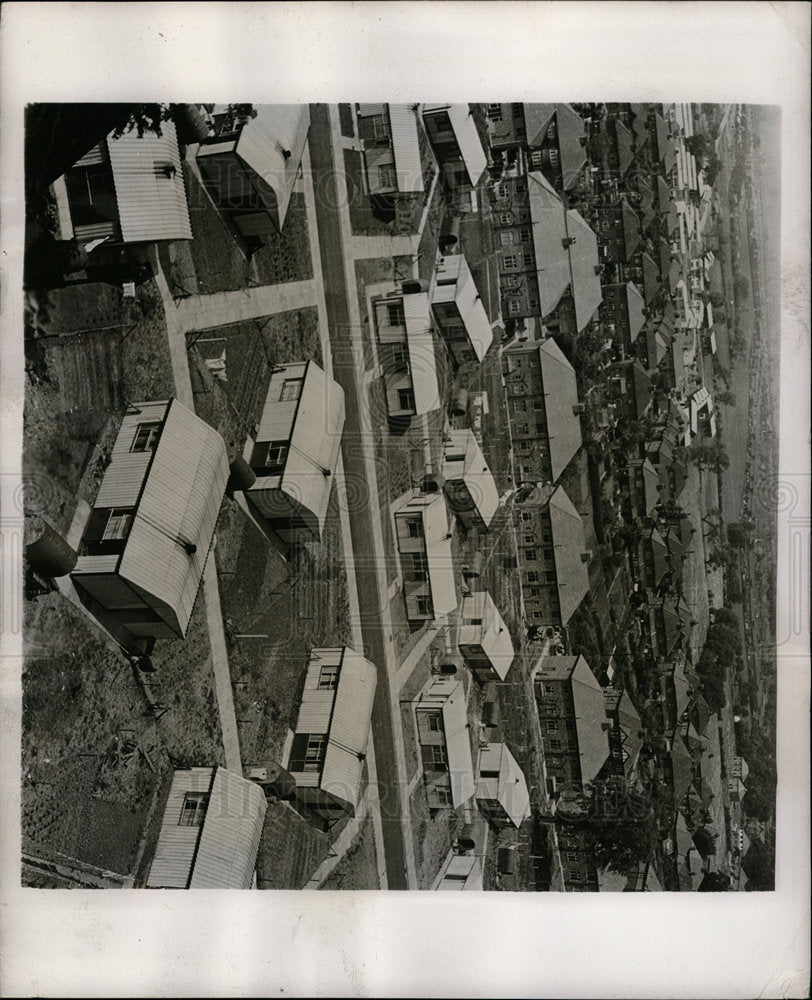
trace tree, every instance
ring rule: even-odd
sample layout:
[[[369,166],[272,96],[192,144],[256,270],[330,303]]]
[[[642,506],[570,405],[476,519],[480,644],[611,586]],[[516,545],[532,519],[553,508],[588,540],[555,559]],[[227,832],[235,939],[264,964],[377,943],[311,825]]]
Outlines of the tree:
[[[734,276],[733,288],[734,294],[736,299],[746,299],[750,293],[750,284],[748,279],[743,273],[739,272]]]
[[[729,877],[720,872],[708,872],[699,887],[698,892],[715,892],[730,891],[731,887]]]
[[[762,891],[773,891],[775,886],[775,863],[774,846],[765,844],[760,838],[752,838],[750,847],[742,862],[742,866],[750,882],[750,887],[755,890]]]
[[[685,148],[697,158],[701,160],[705,156],[708,149],[708,136],[701,132],[697,132],[685,139]]]
[[[716,402],[728,406],[736,406],[736,398],[735,394],[729,391],[724,391],[716,394]]]
[[[693,836],[694,842],[698,850],[703,858],[708,858],[715,854],[716,848],[716,836],[709,830],[703,826],[696,831]]]
[[[742,547],[747,545],[749,540],[749,536],[752,530],[752,524],[741,522],[733,522],[727,525],[727,531],[728,541],[731,546]]]

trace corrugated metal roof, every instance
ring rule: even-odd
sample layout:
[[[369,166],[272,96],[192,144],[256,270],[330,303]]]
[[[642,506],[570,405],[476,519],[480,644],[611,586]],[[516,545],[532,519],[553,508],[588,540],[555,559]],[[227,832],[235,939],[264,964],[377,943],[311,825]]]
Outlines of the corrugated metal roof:
[[[176,400],[172,399],[120,562],[119,575],[165,604],[168,619],[181,635],[185,635],[211,544],[229,472],[226,446],[219,434]],[[190,555],[183,543],[194,545],[197,549]]]
[[[572,409],[578,402],[576,373],[553,338],[549,338],[538,348],[549,440],[551,469],[553,481],[557,480],[581,445],[582,439],[579,415]]]
[[[487,156],[482,144],[479,134],[468,104],[423,104],[423,113],[445,110],[448,114],[450,123],[471,185],[476,186],[485,170],[487,165]]]
[[[530,816],[530,801],[526,780],[522,770],[504,743],[489,743],[480,749],[477,771],[477,797],[490,798],[485,785],[488,780],[478,777],[483,770],[490,771],[497,770],[499,774],[497,784],[497,800],[504,810],[511,823],[517,828]]]
[[[312,514],[315,520],[313,530],[320,537],[324,527],[341,440],[345,416],[344,394],[342,388],[314,362],[308,362],[297,412],[291,435],[287,458],[281,481],[281,489]],[[269,387],[269,401],[266,406],[273,404]],[[325,475],[325,470],[329,470],[331,475]]]
[[[409,355],[410,374],[413,388],[415,404],[415,413],[419,415],[440,408],[441,404],[436,368],[436,362],[430,315],[428,293],[414,293],[403,296],[403,307],[406,330],[406,339]]]
[[[321,776],[320,787],[334,797],[348,803],[354,815],[360,795],[364,755],[367,747],[377,678],[376,666],[349,647],[343,647],[326,752]],[[314,649],[311,653],[311,665],[318,670],[320,654],[338,651]]]
[[[467,706],[463,681],[458,681],[447,695],[442,705],[442,712],[453,807],[457,808],[469,799],[475,791],[469,731],[467,727]]]
[[[515,653],[509,630],[505,624],[489,592],[481,591],[469,594],[463,598],[461,613],[461,622],[457,639],[459,645],[481,645],[490,663],[500,680],[504,680],[515,658]],[[481,619],[481,625],[465,625],[468,619]]]
[[[556,571],[556,580],[559,598],[562,624],[566,624],[589,590],[588,566],[580,557],[586,548],[583,520],[563,488],[559,485],[548,500]]]
[[[458,254],[444,256],[438,264],[435,275],[436,280],[432,290],[432,302],[448,301],[452,295],[478,362],[482,360],[494,339],[490,323],[480,295],[464,255]],[[453,284],[440,284],[452,277],[455,279]]]
[[[264,792],[257,784],[222,768],[217,768],[204,821],[191,878],[190,888],[227,888],[250,889],[267,806]]]
[[[450,613],[457,607],[456,577],[449,534],[448,513],[443,497],[439,494],[421,504],[421,513],[426,551],[427,565],[434,616],[436,617]]]
[[[404,192],[420,192],[424,190],[424,182],[422,168],[416,111],[410,106],[406,105],[388,104],[391,136],[398,190]]]
[[[462,463],[444,460],[442,474],[446,481],[462,480],[485,526],[489,526],[497,510],[499,498],[497,487],[473,432],[468,428],[448,431],[443,456],[462,453],[464,458]]]
[[[276,197],[276,225],[282,228],[298,173],[310,125],[309,108],[307,104],[291,105],[256,105],[257,117],[248,121],[242,128],[236,143],[236,152],[243,162],[272,189]],[[205,146],[201,146],[198,156],[205,155]],[[286,158],[285,151],[292,154]]]
[[[161,137],[146,131],[140,139],[136,130],[123,134],[118,140],[109,135],[107,142],[114,182],[122,236],[124,242],[144,242],[163,240],[192,239],[192,234],[181,162],[174,123],[163,122]],[[174,167],[174,172],[169,177],[164,167]]]

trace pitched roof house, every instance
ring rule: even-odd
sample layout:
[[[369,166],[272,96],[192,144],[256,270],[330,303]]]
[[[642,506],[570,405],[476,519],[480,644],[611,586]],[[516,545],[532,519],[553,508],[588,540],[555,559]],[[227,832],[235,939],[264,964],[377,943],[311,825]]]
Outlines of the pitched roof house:
[[[514,650],[510,633],[489,593],[485,590],[468,594],[463,598],[457,640],[459,650],[469,668],[483,682],[495,679],[504,680],[514,659]]]
[[[122,422],[84,532],[78,560],[71,576],[75,585],[134,636],[162,638],[185,637],[211,544],[229,473],[225,442],[216,431],[176,400],[132,404]]]
[[[422,105],[421,112],[426,131],[445,178],[453,185],[465,185],[476,186],[487,166],[487,155],[468,104],[436,104],[428,103]]]
[[[267,807],[265,794],[257,784],[220,767],[179,769],[174,771],[157,843],[146,884],[146,888],[181,889],[249,889],[252,885],[255,865]]]
[[[307,140],[310,123],[308,104],[291,105],[257,105],[254,117],[230,114],[224,106],[215,107],[214,116],[217,123],[217,134],[201,143],[196,156],[197,163],[207,188],[212,194],[218,207],[230,217],[243,236],[258,236],[280,231],[283,227]]]
[[[426,292],[404,294],[393,294],[374,300],[374,311],[388,412],[393,417],[422,415],[440,407],[441,403],[437,375],[429,297]]]
[[[472,360],[481,361],[493,341],[491,325],[466,260],[462,254],[441,256],[436,266],[431,293],[431,307],[440,331],[448,343],[457,364]]]
[[[337,464],[345,416],[344,393],[340,386],[313,361],[282,365],[273,372],[258,429],[250,463],[257,479],[245,493],[246,501],[277,531],[283,533],[304,527],[319,539],[324,528],[335,468]]]
[[[297,785],[296,798],[317,816],[328,821],[355,815],[361,792],[363,770],[377,679],[376,666],[347,646],[332,648],[318,648],[311,650],[301,702],[287,766]]]
[[[485,461],[473,431],[466,429],[448,431],[444,443],[442,473],[446,498],[449,508],[466,527],[488,528],[497,510],[499,497],[494,479]]]
[[[417,116],[411,105],[361,103],[357,105],[357,115],[359,134],[364,146],[364,157],[367,180],[370,194],[374,196],[396,193],[411,193],[424,191],[424,182],[420,151]]]
[[[453,560],[447,508],[441,495],[425,496],[421,495],[409,499],[394,512],[395,531],[403,578],[403,589],[407,616],[411,621],[434,620],[448,614],[457,607],[456,577]]]
[[[88,241],[105,238],[109,243],[138,243],[192,238],[191,227],[181,162],[174,123],[163,122],[161,136],[147,131],[139,138],[135,129],[116,138],[111,134],[83,155],[64,175],[70,219],[75,240]]]
[[[469,728],[467,718],[467,702],[463,681],[454,678],[437,677],[430,679],[413,702],[418,741],[423,768],[423,774],[429,808],[434,809],[450,806],[456,809],[472,797],[475,790]]]
[[[518,829],[530,815],[530,799],[524,774],[505,743],[488,743],[480,748],[477,764],[476,779],[476,795],[478,807],[487,820],[498,828],[512,826]]]

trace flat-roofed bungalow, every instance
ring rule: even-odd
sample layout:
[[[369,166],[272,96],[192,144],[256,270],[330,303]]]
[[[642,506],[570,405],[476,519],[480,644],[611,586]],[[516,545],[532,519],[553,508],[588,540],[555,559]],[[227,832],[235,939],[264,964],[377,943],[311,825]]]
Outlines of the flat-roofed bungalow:
[[[200,144],[196,158],[201,175],[218,208],[227,213],[243,236],[262,236],[282,230],[299,171],[310,125],[308,104],[284,105],[256,105],[256,117],[230,115],[224,106],[214,107],[215,119],[223,119],[219,133]]]
[[[363,770],[377,679],[376,666],[352,649],[345,647],[311,649],[304,687],[287,767],[297,786],[296,798],[319,818],[329,821],[355,815],[361,794]]]
[[[442,471],[444,490],[449,508],[466,528],[476,527],[486,531],[495,516],[499,499],[496,485],[473,432],[469,429],[450,430],[446,435]]]
[[[493,340],[492,328],[464,255],[458,254],[441,257],[436,267],[431,297],[431,306],[437,324],[457,364],[473,360],[481,362]]]
[[[518,829],[530,815],[530,798],[524,773],[504,743],[488,743],[480,749],[477,763],[476,788],[477,805],[485,818],[498,829],[512,826]]]
[[[468,104],[430,104],[422,104],[422,118],[430,141],[445,178],[452,186],[461,185],[476,186],[487,166],[487,155]]]
[[[364,149],[364,159],[369,192],[373,197],[398,193],[414,193],[424,191],[424,181],[420,153],[417,116],[411,105],[361,103],[356,107],[359,133]]]
[[[408,417],[425,414],[441,407],[428,294],[423,292],[386,296],[375,301],[374,308],[380,357],[388,412],[391,417]]]
[[[470,739],[467,717],[467,703],[463,681],[454,678],[439,677],[430,679],[413,703],[425,785],[429,809],[437,809],[449,806],[456,809],[473,796],[475,789]]]
[[[344,394],[340,386],[313,361],[279,366],[272,375],[250,462],[257,480],[244,494],[250,505],[277,533],[305,529],[320,539],[324,527],[345,417]]]
[[[445,616],[457,607],[458,602],[447,509],[442,495],[416,496],[406,501],[394,514],[396,537],[403,578],[403,589],[409,621],[429,621]]]
[[[488,591],[478,591],[463,597],[457,640],[458,649],[466,664],[482,683],[492,680],[504,680],[515,656],[511,635]]]
[[[193,767],[174,771],[157,844],[146,883],[147,888],[176,889],[251,889],[267,805],[264,792],[257,784],[222,768]]]
[[[220,435],[176,399],[132,404],[124,417],[86,526],[72,578],[75,585],[135,637],[183,638],[186,633],[213,537],[229,473],[226,445]]]
[[[192,234],[181,161],[174,123],[163,122],[161,137],[147,131],[139,138],[136,130],[126,132],[116,139],[113,133],[86,153],[63,175],[74,239],[88,242],[102,238],[112,244],[192,239]]]

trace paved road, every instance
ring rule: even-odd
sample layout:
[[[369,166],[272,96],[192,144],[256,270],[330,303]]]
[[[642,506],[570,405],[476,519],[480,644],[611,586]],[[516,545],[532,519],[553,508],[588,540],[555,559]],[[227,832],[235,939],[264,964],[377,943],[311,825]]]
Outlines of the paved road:
[[[311,105],[310,155],[317,192],[317,218],[328,325],[333,355],[334,377],[345,392],[346,421],[341,445],[346,479],[349,484],[366,482],[365,464],[359,441],[361,426],[359,394],[364,391],[357,378],[355,362],[351,357],[350,318],[344,267],[345,254],[338,208],[340,193],[335,178],[329,107],[325,105]],[[398,775],[383,630],[384,610],[381,604],[376,565],[363,555],[370,552],[373,532],[373,507],[367,504],[351,502],[348,514],[354,551],[357,555],[356,574],[361,612],[361,624],[367,656],[379,666],[372,722],[378,777],[378,788],[389,889],[408,889],[400,794],[397,785]]]

